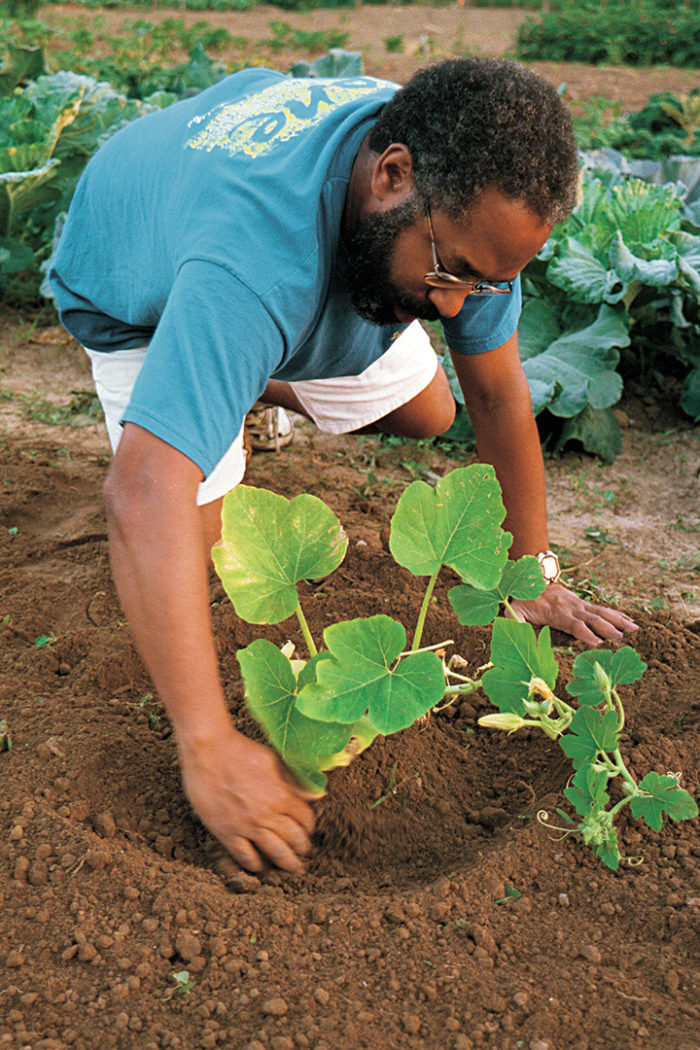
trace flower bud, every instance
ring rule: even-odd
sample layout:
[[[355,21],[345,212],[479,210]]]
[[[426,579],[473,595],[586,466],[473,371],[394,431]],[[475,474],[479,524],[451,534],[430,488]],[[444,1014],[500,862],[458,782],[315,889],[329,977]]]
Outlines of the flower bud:
[[[550,715],[553,705],[551,701],[547,700],[539,702],[528,700],[523,700],[523,706],[527,714],[534,717],[538,717],[542,715]]]
[[[528,688],[528,695],[532,696],[536,693],[543,697],[543,699],[550,701],[554,700],[554,694],[551,689],[545,681],[538,677],[533,677],[530,681]]]
[[[610,691],[612,684],[609,676],[600,663],[596,661],[593,668],[593,680],[596,688],[607,695]]]
[[[525,720],[515,713],[509,712],[501,712],[483,716],[478,720],[478,724],[485,727],[500,729],[512,732],[516,730],[525,724]]]

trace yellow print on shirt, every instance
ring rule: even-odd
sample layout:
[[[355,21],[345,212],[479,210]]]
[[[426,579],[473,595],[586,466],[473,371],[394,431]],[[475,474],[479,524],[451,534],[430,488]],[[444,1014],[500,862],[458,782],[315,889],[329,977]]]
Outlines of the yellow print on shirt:
[[[221,104],[205,114],[194,118],[189,124],[190,128],[201,125],[185,145],[189,148],[208,151],[220,148],[232,154],[244,153],[252,157],[268,152],[281,142],[287,141],[310,127],[319,123],[334,109],[343,104],[391,85],[386,81],[358,77],[344,80],[316,79],[291,79],[276,83],[256,94],[235,102]]]

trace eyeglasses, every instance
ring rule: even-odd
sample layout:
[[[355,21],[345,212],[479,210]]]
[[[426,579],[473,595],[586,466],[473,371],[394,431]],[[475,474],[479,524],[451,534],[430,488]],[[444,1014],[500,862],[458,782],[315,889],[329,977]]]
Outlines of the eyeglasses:
[[[426,214],[429,228],[433,261],[433,270],[424,275],[424,282],[431,287],[452,289],[457,288],[466,290],[468,294],[511,294],[513,289],[513,281],[503,282],[504,288],[484,281],[474,282],[463,280],[443,268],[438,257],[433,226],[429,207],[426,203]]]

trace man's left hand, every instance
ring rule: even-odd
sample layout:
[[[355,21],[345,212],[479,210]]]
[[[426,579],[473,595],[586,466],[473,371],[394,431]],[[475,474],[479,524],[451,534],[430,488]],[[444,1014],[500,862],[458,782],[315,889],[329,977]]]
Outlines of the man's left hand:
[[[517,619],[538,626],[546,625],[569,634],[591,647],[598,647],[605,641],[619,641],[626,631],[636,630],[639,626],[625,613],[589,603],[561,584],[555,583],[547,586],[539,598],[532,600],[511,600],[511,607]]]

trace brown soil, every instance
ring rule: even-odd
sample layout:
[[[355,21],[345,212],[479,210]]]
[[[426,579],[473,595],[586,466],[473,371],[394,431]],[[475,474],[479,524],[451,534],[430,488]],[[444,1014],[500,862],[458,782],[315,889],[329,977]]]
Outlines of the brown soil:
[[[375,744],[348,769],[332,773],[330,794],[317,805],[318,826],[309,874],[303,879],[270,872],[257,879],[224,864],[182,797],[170,729],[136,654],[112,588],[100,491],[109,452],[101,426],[88,416],[61,427],[40,421],[91,385],[82,352],[55,328],[38,333],[17,322],[0,331],[2,473],[0,715],[8,724],[13,748],[0,755],[0,912],[2,916],[0,1046],[31,1048],[210,1048],[281,1050],[310,1047],[548,1050],[694,1050],[700,1041],[696,962],[700,886],[698,821],[652,832],[623,821],[622,848],[631,861],[613,875],[575,840],[557,841],[534,817],[543,808],[555,817],[569,773],[559,746],[539,738],[504,738],[476,726],[488,702],[479,695],[411,730]],[[687,580],[697,583],[697,432],[665,406],[627,401],[624,455],[609,469],[575,452],[548,464],[554,536],[580,586],[616,593],[642,624],[633,641],[649,668],[639,688],[628,690],[625,751],[635,772],[682,770],[684,786],[700,794],[698,605],[684,600],[658,559],[685,561]],[[390,511],[410,476],[450,470],[456,463],[430,445],[326,438],[306,423],[286,452],[254,455],[248,479],[287,494],[313,490],[329,502],[351,537],[348,558],[328,582],[303,598],[316,636],[330,620],[388,610],[409,626],[415,622],[421,587],[394,566],[381,541]],[[255,733],[243,710],[235,652],[255,635],[219,596],[212,608],[231,708],[239,726]],[[429,640],[452,639],[474,668],[486,660],[488,631],[455,626],[442,589],[429,619]],[[260,632],[280,643],[298,632],[288,623]],[[561,636],[563,667],[582,648]],[[614,535],[618,542],[596,546],[588,527]],[[179,993],[173,975],[185,972],[193,986]],[[676,514],[689,531],[668,529]]]
[[[0,756],[0,1046],[45,1050],[66,1048],[280,1050],[304,1048],[491,1050],[695,1050],[700,1044],[697,944],[700,889],[698,821],[665,827],[659,834],[622,821],[624,863],[614,875],[571,837],[559,842],[534,817],[543,808],[556,817],[569,771],[559,747],[541,738],[492,735],[476,725],[488,703],[480,694],[402,734],[376,743],[348,769],[333,772],[329,795],[317,805],[318,828],[309,874],[302,879],[270,871],[258,879],[226,866],[183,799],[170,730],[123,621],[111,582],[100,490],[108,459],[107,439],[95,417],[64,412],[91,383],[82,352],[58,330],[13,320],[0,327],[0,718],[7,721],[13,747]],[[700,470],[699,433],[667,403],[637,390],[621,406],[624,452],[610,468],[574,450],[548,464],[552,539],[581,591],[624,606],[641,624],[632,641],[649,667],[640,685],[627,690],[625,752],[635,772],[682,770],[684,787],[700,795],[700,625],[697,480]],[[386,611],[412,625],[421,590],[386,554],[381,536],[399,494],[410,479],[458,465],[433,445],[324,437],[305,424],[286,452],[254,456],[247,480],[290,495],[309,490],[324,498],[341,519],[351,540],[347,560],[328,582],[303,596],[312,631],[318,636],[329,620]],[[464,18],[473,40],[486,11],[369,7],[340,14],[368,38],[367,70],[404,78],[407,56],[381,55],[382,34],[418,35],[444,19]],[[219,595],[212,609],[230,704],[238,726],[255,733],[243,710],[236,651],[255,636]],[[681,89],[686,73],[583,70],[586,94],[614,94],[634,108],[660,85]],[[430,641],[451,637],[474,668],[486,660],[488,630],[458,628],[441,589],[429,618]],[[519,15],[494,11],[477,46],[482,51]],[[298,634],[289,623],[259,631],[279,643]],[[232,16],[237,20],[301,17],[271,9]],[[560,636],[563,669],[582,647]],[[315,12],[300,24],[324,27],[330,12]],[[576,85],[579,71],[558,69],[550,76]]]

